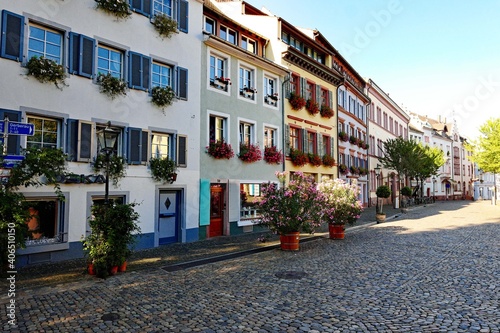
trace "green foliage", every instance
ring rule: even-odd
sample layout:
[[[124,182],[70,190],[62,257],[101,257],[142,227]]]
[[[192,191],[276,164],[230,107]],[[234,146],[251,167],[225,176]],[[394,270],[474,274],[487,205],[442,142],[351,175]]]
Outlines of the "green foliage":
[[[104,11],[119,18],[126,18],[132,14],[130,7],[127,0],[95,0],[96,4],[96,8]]]
[[[152,23],[154,26],[156,30],[162,37],[169,38],[171,37],[173,33],[177,33],[177,22],[165,14],[161,13],[154,16]]]
[[[120,95],[126,95],[127,87],[126,82],[120,79],[113,76],[109,73],[105,74],[99,73],[97,78],[97,82],[100,83],[100,92],[105,94],[112,99],[113,99]]]
[[[39,81],[43,83],[50,82],[54,83],[58,89],[62,89],[60,86],[65,85],[65,80],[66,74],[64,66],[58,64],[54,61],[43,57],[38,57],[34,56],[27,62],[26,66],[28,70],[28,75],[35,77]]]
[[[174,97],[175,99],[175,93],[174,91],[170,86],[164,87],[155,86],[151,91],[152,103],[158,107],[163,108],[172,104]]]
[[[153,179],[160,182],[165,183],[172,183],[174,180],[174,174],[176,174],[177,170],[176,162],[166,157],[163,158],[151,158],[149,162],[151,174]]]
[[[376,196],[379,198],[388,198],[392,193],[391,189],[386,185],[380,185],[376,190]]]
[[[407,196],[408,197],[412,195],[412,191],[410,187],[408,186],[406,186],[401,189],[401,193],[403,196]]]
[[[500,173],[500,118],[491,118],[479,128],[480,135],[477,139],[466,145],[466,149],[473,154],[468,158],[476,163],[478,167],[485,172]]]
[[[338,179],[333,180],[329,179],[318,184],[319,191],[323,193],[325,197],[325,204],[323,207],[323,219],[328,223],[337,225],[354,224],[359,217],[363,209],[362,203],[358,200],[359,188],[357,185],[345,183],[345,181]]]
[[[120,156],[114,154],[110,156],[108,175],[112,181],[114,186],[118,186],[119,181],[126,175],[126,169],[125,171],[126,162],[124,158]],[[92,167],[94,173],[105,173],[106,163],[106,154],[98,154],[93,162]]]

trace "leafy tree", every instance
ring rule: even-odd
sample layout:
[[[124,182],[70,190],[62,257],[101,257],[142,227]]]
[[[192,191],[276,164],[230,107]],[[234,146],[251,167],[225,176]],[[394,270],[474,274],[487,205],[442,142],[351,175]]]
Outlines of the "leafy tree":
[[[470,160],[477,164],[477,166],[485,172],[500,173],[500,118],[495,119],[491,118],[479,128],[480,135],[477,139],[466,145],[466,149],[473,154],[469,158]]]
[[[400,180],[407,178],[405,177],[413,176],[414,171],[413,166],[419,159],[421,157],[421,153],[416,142],[411,140],[410,141],[406,140],[401,137],[396,137],[398,138],[386,140],[383,145],[384,156],[379,158],[379,160],[383,167],[396,171]]]
[[[420,183],[421,196],[423,196],[423,182],[428,178],[436,174],[440,167],[445,164],[444,152],[440,149],[436,147],[425,146],[420,143],[419,142],[417,150],[419,150],[418,155],[419,157],[412,166],[412,170],[410,172],[414,178],[418,180]]]
[[[14,258],[15,250],[25,246],[25,239],[28,230],[26,222],[30,217],[28,209],[28,204],[23,194],[18,191],[20,187],[37,187],[52,184],[56,192],[60,199],[64,199],[57,181],[57,177],[66,173],[66,157],[62,150],[51,148],[29,148],[22,151],[25,158],[23,161],[11,169],[10,175],[4,183],[0,184],[0,269],[3,276],[7,263],[12,265],[15,261]],[[0,166],[4,162],[0,156]]]

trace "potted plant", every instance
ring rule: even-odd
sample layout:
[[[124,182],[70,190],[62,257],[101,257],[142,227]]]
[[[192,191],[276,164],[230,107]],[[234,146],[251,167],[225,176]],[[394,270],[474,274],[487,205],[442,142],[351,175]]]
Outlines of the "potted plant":
[[[410,187],[408,186],[404,186],[406,187],[401,188],[401,195],[406,198],[408,198],[412,195],[412,191]],[[401,205],[401,210],[403,213],[407,213],[408,209],[408,208],[406,204],[407,200],[402,200]]]
[[[323,219],[329,226],[329,234],[331,239],[344,239],[345,224],[354,224],[359,217],[363,209],[362,203],[358,200],[359,188],[356,184],[349,184],[340,179],[333,180],[329,179],[320,183],[318,186],[319,191],[324,195],[325,204],[323,207]]]
[[[64,66],[58,64],[53,60],[42,57],[33,56],[29,60],[26,65],[28,72],[27,74],[35,77],[38,81],[43,83],[48,82],[52,82],[58,88],[62,90],[62,85],[65,85],[65,80],[66,74]]]
[[[349,137],[347,133],[343,131],[340,131],[339,134],[339,140],[346,142],[349,140]]]
[[[112,99],[113,99],[120,95],[126,95],[127,86],[126,82],[118,78],[113,76],[109,73],[105,74],[99,73],[96,81],[100,84],[100,92],[105,94]]]
[[[153,180],[164,183],[172,183],[176,180],[177,176],[177,169],[176,162],[168,157],[154,157],[149,160],[150,171],[152,176]]]
[[[299,250],[299,236],[300,232],[313,233],[315,229],[321,225],[321,218],[323,203],[323,197],[322,193],[318,191],[313,177],[307,176],[300,172],[295,172],[292,180],[290,180],[288,186],[284,185],[286,177],[286,173],[276,173],[276,174],[282,185],[270,182],[262,185],[262,199],[258,205],[261,216],[260,224],[266,226],[272,231],[280,235],[281,247],[284,250]]]
[[[306,101],[304,98],[297,94],[291,91],[289,99],[289,103],[291,104],[291,108],[296,111],[300,110],[306,105]]]
[[[354,175],[359,175],[360,172],[358,167],[354,166],[351,166],[349,169],[351,174]]]
[[[308,159],[309,163],[313,165],[314,166],[320,166],[322,163],[322,158],[318,155],[313,153],[309,153],[308,155]]]
[[[169,38],[171,37],[173,33],[177,33],[177,22],[170,17],[163,13],[159,14],[156,14],[152,20],[151,22],[153,25],[155,29],[159,34],[162,37]]]
[[[278,150],[276,146],[272,146],[268,147],[266,146],[264,149],[264,159],[266,163],[271,164],[281,164],[282,160],[283,160],[283,156],[282,152]]]
[[[132,14],[128,1],[124,0],[95,0],[96,4],[96,8],[104,11],[109,14],[116,16],[118,18],[126,18]]]
[[[152,100],[151,101],[152,103],[160,108],[164,109],[164,107],[171,105],[176,95],[175,94],[174,90],[169,86],[164,87],[156,86],[151,90],[151,96]]]
[[[323,165],[324,165],[328,167],[333,167],[335,165],[335,161],[333,157],[329,154],[325,154],[324,156],[323,154],[322,161]]]
[[[341,164],[338,166],[340,174],[343,174],[344,175],[348,173],[348,168],[345,164]]]
[[[327,105],[326,104],[322,104],[320,109],[320,113],[322,117],[329,118],[333,117],[334,115],[334,110]]]
[[[315,115],[319,113],[320,111],[320,109],[318,103],[314,102],[312,99],[308,99],[306,102],[306,108],[311,115]]]
[[[125,171],[126,162],[124,158],[115,154],[110,156],[108,173],[109,177],[112,181],[114,186],[117,186],[120,179],[126,175],[126,169]],[[106,156],[103,154],[98,154],[95,158],[92,164],[92,168],[94,173],[104,173],[106,166]]]
[[[220,140],[214,141],[212,140],[206,148],[206,153],[216,159],[229,159],[233,157],[234,157],[234,152],[230,144],[226,143],[224,140]]]
[[[250,144],[240,143],[240,153],[238,154],[238,158],[242,160],[243,162],[252,163],[258,161],[262,159],[262,154],[260,149],[258,145]]]
[[[376,210],[376,219],[377,223],[380,223],[385,221],[386,215],[383,211],[383,200],[389,197],[392,193],[391,189],[386,185],[380,185],[376,190],[377,201]]]
[[[349,142],[354,145],[358,145],[358,143],[359,139],[353,135],[352,134],[349,138]]]
[[[303,151],[296,149],[291,148],[290,151],[289,155],[292,162],[295,166],[300,166],[298,167],[304,166],[307,162],[308,164],[308,156]]]

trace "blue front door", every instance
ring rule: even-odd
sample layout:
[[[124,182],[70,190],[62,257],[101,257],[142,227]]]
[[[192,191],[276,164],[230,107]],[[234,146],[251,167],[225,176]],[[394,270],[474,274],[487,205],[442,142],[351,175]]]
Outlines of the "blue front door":
[[[180,218],[180,191],[160,191],[159,200],[158,233],[159,241],[159,245],[161,245],[178,242],[179,240]]]

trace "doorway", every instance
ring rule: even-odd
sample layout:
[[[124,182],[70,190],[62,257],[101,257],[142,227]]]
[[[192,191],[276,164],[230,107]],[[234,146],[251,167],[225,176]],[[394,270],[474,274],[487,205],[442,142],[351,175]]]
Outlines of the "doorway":
[[[158,233],[159,245],[163,245],[178,242],[179,238],[180,222],[181,218],[180,213],[181,191],[160,191],[159,196],[159,201],[158,205],[159,209],[158,214]]]
[[[209,238],[223,235],[224,219],[225,206],[224,191],[224,185],[220,184],[212,184],[210,187],[210,223],[208,235]]]

